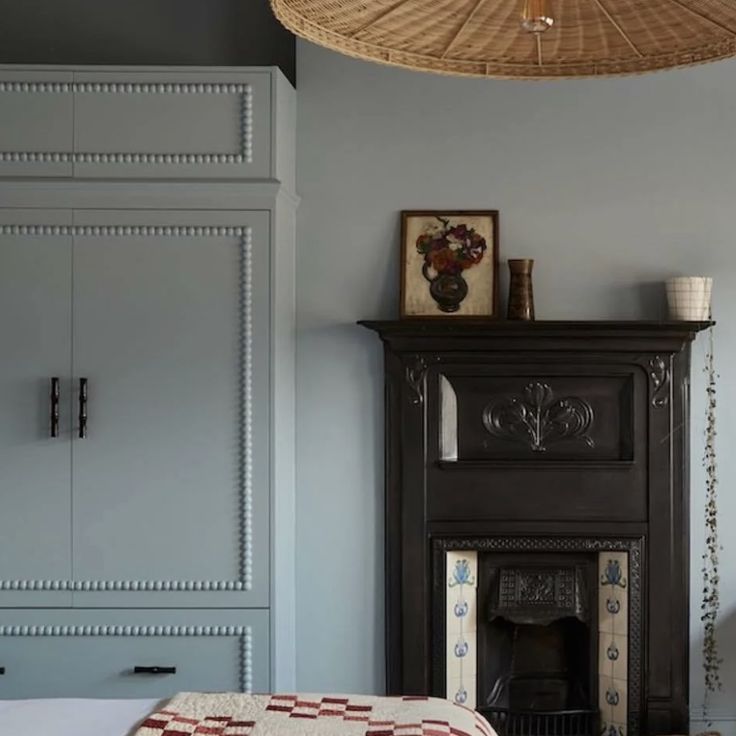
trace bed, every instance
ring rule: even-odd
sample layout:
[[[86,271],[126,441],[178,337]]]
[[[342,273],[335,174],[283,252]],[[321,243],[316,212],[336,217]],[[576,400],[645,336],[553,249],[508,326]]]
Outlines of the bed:
[[[385,697],[358,695],[293,694],[253,695],[227,693],[180,693],[169,700],[118,700],[62,699],[12,700],[0,701],[0,734],[16,736],[185,736],[189,734],[210,734],[214,736],[497,736],[486,721],[474,711],[446,700],[419,696]]]
[[[0,734],[10,736],[130,736],[147,716],[166,702],[156,699],[124,700],[76,699],[38,699],[34,700],[0,700]]]

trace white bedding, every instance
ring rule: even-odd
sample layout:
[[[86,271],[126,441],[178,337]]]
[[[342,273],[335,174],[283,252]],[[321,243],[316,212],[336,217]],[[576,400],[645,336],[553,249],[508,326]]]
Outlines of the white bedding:
[[[0,736],[129,736],[142,719],[156,708],[162,701],[157,699],[123,700],[80,699],[36,699],[32,700],[0,700]]]

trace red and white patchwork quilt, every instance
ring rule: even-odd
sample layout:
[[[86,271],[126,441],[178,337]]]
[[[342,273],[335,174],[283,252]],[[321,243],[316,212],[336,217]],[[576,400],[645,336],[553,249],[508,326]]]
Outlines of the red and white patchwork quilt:
[[[236,693],[180,693],[145,720],[136,731],[135,736],[456,736],[497,736],[487,721],[474,711],[442,699],[423,697],[388,697],[325,695],[247,695]]]

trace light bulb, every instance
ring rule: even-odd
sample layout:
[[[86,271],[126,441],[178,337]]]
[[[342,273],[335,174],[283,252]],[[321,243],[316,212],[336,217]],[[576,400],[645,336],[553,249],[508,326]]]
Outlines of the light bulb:
[[[522,28],[528,32],[538,34],[547,30],[553,25],[554,21],[548,11],[546,0],[524,0],[521,22]]]

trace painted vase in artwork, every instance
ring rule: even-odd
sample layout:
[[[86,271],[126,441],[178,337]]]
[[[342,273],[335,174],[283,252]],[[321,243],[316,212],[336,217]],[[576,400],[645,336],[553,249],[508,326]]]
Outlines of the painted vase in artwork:
[[[422,273],[429,282],[429,286],[430,294],[437,304],[441,311],[448,313],[456,312],[459,308],[461,303],[468,293],[468,286],[461,273],[439,273],[433,276],[430,273],[429,266],[425,263],[422,269]]]
[[[442,227],[423,232],[416,241],[417,252],[423,256],[422,274],[429,283],[429,291],[441,312],[450,314],[458,311],[462,302],[468,294],[468,283],[463,277],[463,272],[480,263],[487,248],[486,240],[477,232],[463,223],[451,225],[449,219],[437,217]]]
[[[522,320],[531,321],[535,319],[532,277],[532,271],[534,263],[534,259],[508,259],[510,273],[509,296],[508,302],[507,317],[510,320]]]

